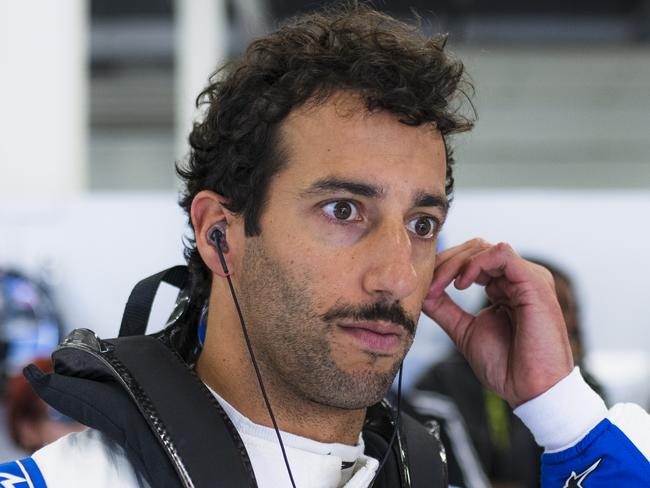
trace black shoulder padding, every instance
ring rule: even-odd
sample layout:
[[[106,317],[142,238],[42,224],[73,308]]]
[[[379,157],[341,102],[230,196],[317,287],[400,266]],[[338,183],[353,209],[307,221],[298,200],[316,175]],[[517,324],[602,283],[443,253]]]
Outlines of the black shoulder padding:
[[[183,487],[192,486],[197,488],[256,487],[254,473],[241,438],[220,405],[192,370],[188,368],[178,355],[159,340],[150,336],[132,336],[102,342],[108,347],[100,356],[73,348],[61,348],[54,353],[55,374],[45,375],[33,365],[25,369],[25,375],[39,395],[56,409],[90,427],[101,431],[123,447],[133,465],[149,482],[152,487]],[[182,482],[178,469],[179,463],[174,463],[169,454],[169,445],[173,446],[192,483]],[[111,379],[107,376],[112,367],[120,370]],[[105,368],[100,364],[106,360]],[[161,426],[165,432],[161,437]]]
[[[34,364],[24,368],[24,374],[38,395],[46,402],[59,411],[89,427],[99,430],[123,447],[129,460],[136,470],[148,481],[151,486],[182,487],[174,468],[165,454],[158,446],[156,439],[135,405],[116,382],[99,382],[88,379],[63,376],[59,374],[44,374]]]

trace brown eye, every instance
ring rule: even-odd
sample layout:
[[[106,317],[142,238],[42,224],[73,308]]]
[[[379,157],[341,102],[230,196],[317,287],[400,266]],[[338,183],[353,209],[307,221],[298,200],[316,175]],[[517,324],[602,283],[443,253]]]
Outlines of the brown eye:
[[[355,202],[347,200],[337,200],[324,204],[321,208],[324,213],[328,215],[329,218],[337,223],[345,224],[363,221],[361,213],[358,206]]]
[[[349,219],[352,214],[353,209],[351,203],[344,201],[336,202],[333,207],[332,211],[335,218],[339,220],[345,220]]]
[[[433,236],[435,229],[435,221],[430,217],[423,216],[415,219],[410,222],[411,229],[417,236],[422,237],[429,238]]]

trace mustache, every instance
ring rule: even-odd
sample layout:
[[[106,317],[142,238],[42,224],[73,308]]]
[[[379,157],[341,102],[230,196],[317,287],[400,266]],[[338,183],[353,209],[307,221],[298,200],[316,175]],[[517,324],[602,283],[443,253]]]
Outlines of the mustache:
[[[415,334],[416,323],[406,312],[398,302],[394,302],[390,304],[383,302],[378,302],[371,304],[358,306],[349,304],[338,305],[334,307],[320,317],[327,322],[344,319],[351,319],[357,321],[378,321],[378,320],[390,322],[403,326],[411,335]]]

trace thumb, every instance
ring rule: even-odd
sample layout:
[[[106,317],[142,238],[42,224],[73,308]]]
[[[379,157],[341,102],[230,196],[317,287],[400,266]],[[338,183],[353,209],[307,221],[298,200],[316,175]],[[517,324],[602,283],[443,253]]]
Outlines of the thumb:
[[[463,351],[462,345],[468,328],[475,317],[465,311],[449,297],[445,291],[434,297],[428,296],[423,303],[422,311],[443,329],[455,344],[458,349]]]

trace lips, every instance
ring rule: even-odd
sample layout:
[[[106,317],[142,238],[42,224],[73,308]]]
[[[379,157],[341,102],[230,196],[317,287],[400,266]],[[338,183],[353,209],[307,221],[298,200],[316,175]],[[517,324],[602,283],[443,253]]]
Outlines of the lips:
[[[398,350],[405,332],[403,327],[392,323],[365,321],[364,322],[344,323],[338,324],[342,331],[349,336],[363,348],[371,351],[385,353],[390,353]]]

